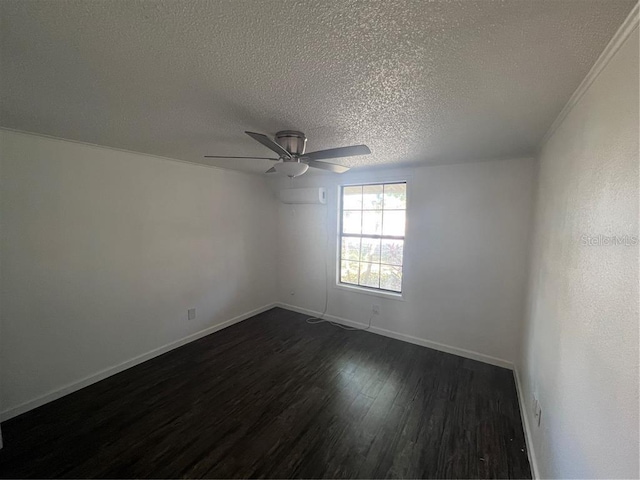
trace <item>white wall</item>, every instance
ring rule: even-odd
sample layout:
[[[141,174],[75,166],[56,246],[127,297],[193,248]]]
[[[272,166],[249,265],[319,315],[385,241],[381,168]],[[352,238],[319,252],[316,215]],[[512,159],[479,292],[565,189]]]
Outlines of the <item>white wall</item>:
[[[2,181],[1,198],[1,303],[2,307],[1,372],[2,389],[1,406],[5,412],[159,347],[275,301],[275,243],[276,205],[272,193],[260,177],[36,136],[0,131]],[[187,322],[187,308],[197,308],[197,319]]]
[[[638,26],[560,125],[541,151],[528,309],[524,333],[522,361],[518,368],[532,441],[540,477],[545,478],[639,478],[638,407],[638,246],[584,246],[582,235],[638,235],[638,145],[639,123]],[[541,427],[534,421],[532,403],[533,393],[538,395],[542,408]]]
[[[308,175],[295,179],[275,179],[270,182],[274,190],[304,186],[325,186],[328,190],[328,205],[280,205],[278,233],[279,297],[281,302],[315,311],[323,311],[325,295],[325,244],[328,231],[329,297],[328,314],[356,322],[367,323],[374,303],[381,305],[381,315],[373,319],[374,331],[397,334],[402,338],[440,348],[435,342],[453,347],[456,352],[508,367],[516,357],[525,298],[527,257],[531,219],[534,165],[532,158],[394,170],[380,170],[364,174]],[[336,288],[337,200],[339,184],[392,181],[408,180],[408,203],[404,276],[404,299],[400,301]]]

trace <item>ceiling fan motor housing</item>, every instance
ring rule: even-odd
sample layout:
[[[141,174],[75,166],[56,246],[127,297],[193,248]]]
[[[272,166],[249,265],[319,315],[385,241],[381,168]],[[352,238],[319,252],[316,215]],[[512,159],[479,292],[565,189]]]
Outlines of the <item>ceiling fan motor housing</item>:
[[[286,130],[275,133],[275,138],[276,142],[290,153],[293,157],[298,157],[303,155],[305,151],[307,138],[306,138],[305,134],[299,131]]]

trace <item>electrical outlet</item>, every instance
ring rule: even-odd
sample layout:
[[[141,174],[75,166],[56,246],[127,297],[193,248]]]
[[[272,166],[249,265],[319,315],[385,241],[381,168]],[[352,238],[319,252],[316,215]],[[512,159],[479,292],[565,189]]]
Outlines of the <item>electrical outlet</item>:
[[[292,290],[290,290],[290,296],[295,296],[295,292],[292,288]]]
[[[541,406],[537,397],[534,394],[533,401],[533,407],[534,417],[535,417],[537,421],[537,425],[539,428],[541,421],[541,416],[542,412],[541,410]]]
[[[188,310],[188,320],[194,320],[196,317],[196,309],[194,308],[192,308]]]
[[[540,427],[541,421],[542,411],[540,407],[539,408],[537,417],[538,423],[537,421],[537,426]]]
[[[372,306],[372,313],[375,315],[379,315],[380,313],[380,305],[374,304]]]

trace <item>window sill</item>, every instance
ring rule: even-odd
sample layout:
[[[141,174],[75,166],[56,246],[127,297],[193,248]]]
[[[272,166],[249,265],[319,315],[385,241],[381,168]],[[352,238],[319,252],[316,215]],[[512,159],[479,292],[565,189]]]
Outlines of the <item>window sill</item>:
[[[399,301],[406,301],[402,293],[396,293],[388,291],[384,291],[376,290],[358,286],[339,283],[334,284],[335,288],[340,290],[363,294]]]

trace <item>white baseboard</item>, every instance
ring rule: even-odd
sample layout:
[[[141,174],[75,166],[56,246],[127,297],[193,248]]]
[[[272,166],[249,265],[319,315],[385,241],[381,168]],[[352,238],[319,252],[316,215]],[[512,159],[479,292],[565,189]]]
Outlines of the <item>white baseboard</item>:
[[[29,401],[0,412],[0,421],[4,421],[55,400],[139,364],[186,344],[240,322],[275,307],[277,303],[271,303],[202,330],[157,348],[116,365],[100,371]]]
[[[475,360],[497,366],[513,370],[513,364],[512,362],[487,355],[481,353],[447,345],[429,340],[420,338],[413,336],[396,332],[378,327],[372,326],[367,331],[377,334],[440,351]],[[280,302],[275,304],[281,308],[312,316],[320,316],[322,312],[319,312]],[[333,322],[355,327],[360,328],[366,328],[366,324],[327,314],[323,317]]]
[[[532,438],[530,425],[528,419],[527,411],[525,409],[525,401],[519,374],[518,373],[518,369],[515,364],[513,369],[516,387],[520,410],[523,426],[525,433],[526,444],[529,461],[531,466],[533,479],[539,479],[540,477]]]

